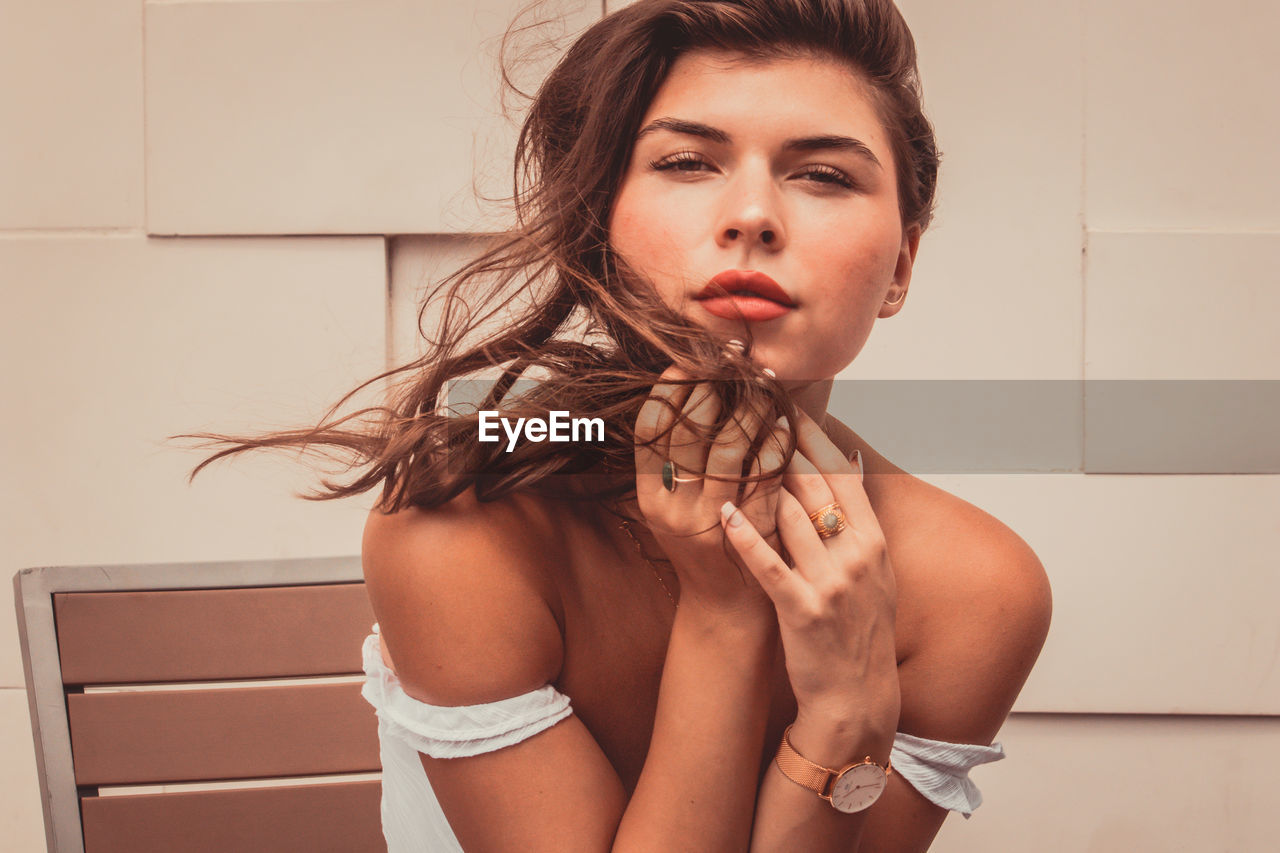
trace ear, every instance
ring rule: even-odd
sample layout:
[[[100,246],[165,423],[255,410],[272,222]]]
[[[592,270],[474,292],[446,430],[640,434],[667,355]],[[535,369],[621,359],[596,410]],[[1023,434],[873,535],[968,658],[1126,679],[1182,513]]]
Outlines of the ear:
[[[892,284],[884,298],[889,301],[897,301],[892,305],[882,304],[878,317],[883,318],[891,317],[901,309],[909,286],[922,231],[920,224],[913,224],[904,229],[902,243],[895,270]]]

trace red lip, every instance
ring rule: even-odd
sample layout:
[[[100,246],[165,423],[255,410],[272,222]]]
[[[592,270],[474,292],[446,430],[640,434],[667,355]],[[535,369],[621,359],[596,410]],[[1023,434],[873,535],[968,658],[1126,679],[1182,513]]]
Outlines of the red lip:
[[[726,270],[714,276],[703,290],[694,296],[695,301],[719,296],[719,287],[730,294],[747,293],[756,295],[788,307],[795,307],[795,304],[788,295],[771,277],[758,271],[742,270]]]
[[[776,282],[764,273],[744,270],[726,270],[713,277],[705,288],[692,298],[709,314],[729,320],[753,322],[763,322],[780,318],[795,308],[795,304]]]

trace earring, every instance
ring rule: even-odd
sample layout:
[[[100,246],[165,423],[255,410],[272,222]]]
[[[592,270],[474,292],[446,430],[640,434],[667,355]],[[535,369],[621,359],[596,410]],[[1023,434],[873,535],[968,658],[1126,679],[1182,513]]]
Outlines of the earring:
[[[899,296],[896,300],[892,301],[885,300],[883,304],[890,305],[896,305],[900,303],[905,297],[906,291],[904,290]]]

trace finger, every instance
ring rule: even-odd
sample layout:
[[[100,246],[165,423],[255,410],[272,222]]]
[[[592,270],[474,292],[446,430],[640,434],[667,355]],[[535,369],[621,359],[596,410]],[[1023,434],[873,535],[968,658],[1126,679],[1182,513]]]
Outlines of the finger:
[[[797,440],[799,448],[824,477],[837,503],[841,506],[849,525],[860,531],[879,531],[879,525],[864,488],[858,471],[826,435],[818,425],[801,410],[797,409]]]
[[[750,571],[773,602],[779,613],[796,610],[804,593],[803,582],[797,574],[787,567],[778,554],[768,544],[741,511],[729,501],[721,506],[721,521],[726,538],[742,563]]]
[[[733,481],[741,478],[743,474],[743,463],[753,441],[764,427],[764,417],[762,413],[746,406],[740,406],[712,442],[706,457],[706,474],[730,479],[729,481],[708,479],[704,485],[706,499],[717,505],[725,500],[736,501],[741,483]],[[748,489],[759,487],[749,485]]]
[[[711,426],[719,414],[721,406],[720,400],[713,392],[710,382],[703,382],[693,387],[683,408],[681,416],[672,429],[668,445],[668,456],[677,466],[677,476],[697,476],[705,471]]]
[[[658,383],[653,386],[647,399],[639,411],[635,427],[636,438],[635,461],[639,489],[642,482],[647,484],[646,488],[661,490],[661,468],[667,457],[670,436],[660,438],[675,419],[676,415],[682,408],[690,392],[690,385],[675,383],[690,378],[673,365],[662,374]]]
[[[792,565],[790,554],[782,545],[779,536],[776,516],[778,495],[781,485],[781,476],[778,472],[784,467],[784,452],[788,438],[786,427],[776,424],[785,424],[785,419],[779,419],[766,438],[751,464],[748,474],[754,480],[746,485],[746,493],[741,502],[741,509],[763,535],[767,543],[779,553],[788,566]]]
[[[790,437],[790,430],[784,415],[775,421],[761,445],[755,459],[754,472],[767,474],[775,484],[775,488],[781,486],[781,480],[785,473],[786,463],[786,451]]]
[[[762,510],[769,520],[769,528],[776,532],[776,504],[778,491],[781,487],[786,465],[785,452],[790,437],[785,418],[779,418],[769,431],[753,461],[749,473],[753,478],[761,478],[750,484],[744,502],[749,505],[761,500],[765,501],[766,505]]]
[[[796,497],[784,487],[779,491],[777,509],[777,522],[782,543],[793,558],[796,569],[807,581],[814,582],[830,572],[831,556],[804,508]]]
[[[783,476],[783,487],[798,499],[805,512],[810,514],[836,501],[829,484],[813,463],[798,449]]]
[[[844,507],[833,493],[826,477],[797,449],[783,481],[784,486],[800,503],[810,524],[816,526],[813,520],[814,514],[835,504],[843,511]],[[819,535],[819,539],[831,558],[859,548],[857,536],[840,537],[838,533],[825,539]],[[845,523],[846,528],[853,526],[852,518],[847,516]]]

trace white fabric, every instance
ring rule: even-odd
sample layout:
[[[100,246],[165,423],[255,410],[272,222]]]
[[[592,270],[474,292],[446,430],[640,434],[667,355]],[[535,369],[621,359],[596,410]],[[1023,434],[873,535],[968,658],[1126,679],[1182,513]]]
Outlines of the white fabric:
[[[891,753],[890,760],[893,772],[898,773],[930,801],[946,809],[960,812],[967,820],[982,801],[981,792],[968,777],[968,770],[975,765],[997,761],[1005,757],[1003,746],[997,742],[989,746],[943,742],[897,732]]]
[[[437,758],[472,756],[514,744],[542,731],[572,714],[569,699],[549,685],[521,695],[485,704],[453,707],[429,705],[405,694],[395,674],[383,661],[377,624],[362,646],[365,677],[362,695],[377,711],[382,773],[381,818],[389,853],[464,853],[432,791],[418,752]],[[982,801],[981,793],[966,775],[970,767],[1004,758],[1002,744],[988,746],[946,743],[898,732],[891,753],[892,768],[933,803],[969,817]]]
[[[433,706],[412,698],[404,692],[395,673],[384,665],[381,655],[379,637],[376,632],[365,639],[363,657],[366,679],[361,694],[376,708],[382,730],[415,749],[437,759],[471,756],[492,751],[522,741],[570,715],[569,699],[549,684],[529,693],[486,704],[463,706]]]

